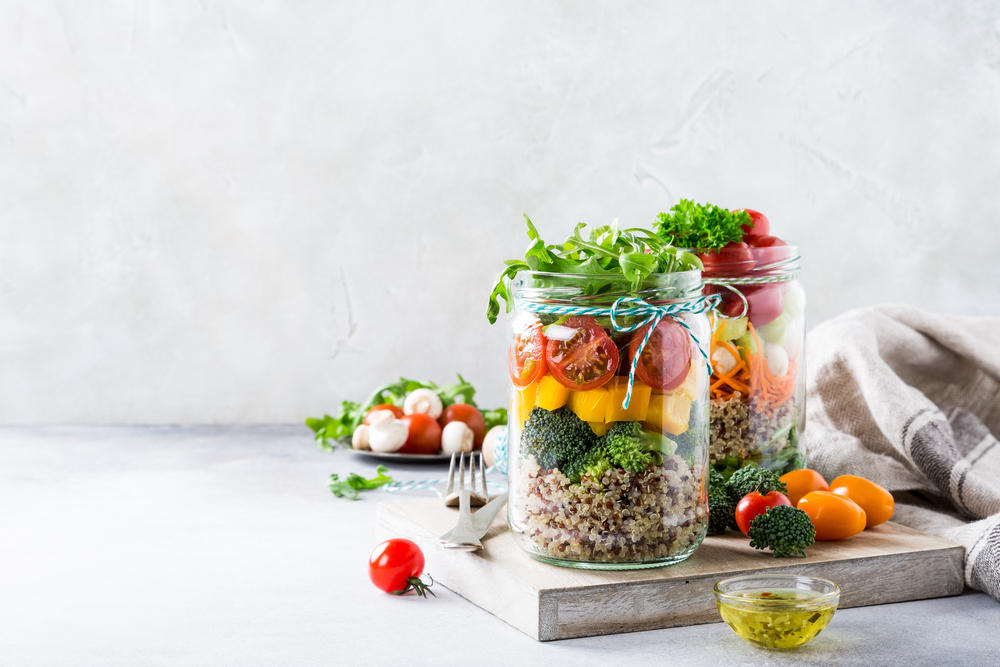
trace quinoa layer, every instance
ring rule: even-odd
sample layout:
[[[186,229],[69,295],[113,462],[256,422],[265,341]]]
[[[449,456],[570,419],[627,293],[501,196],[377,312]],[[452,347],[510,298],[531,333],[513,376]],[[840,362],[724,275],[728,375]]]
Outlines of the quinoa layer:
[[[714,463],[730,456],[737,456],[744,460],[756,454],[764,456],[774,455],[789,446],[789,432],[774,440],[774,435],[795,421],[795,398],[786,401],[770,417],[758,409],[758,398],[752,398],[748,403],[738,390],[727,400],[710,400],[710,461]]]
[[[554,558],[581,561],[614,563],[641,562],[681,555],[693,548],[703,537],[707,524],[707,505],[701,482],[705,472],[699,463],[690,468],[680,456],[664,457],[663,466],[651,465],[644,471],[635,473],[622,469],[609,470],[598,480],[585,476],[580,484],[572,484],[558,469],[542,470],[532,458],[524,459],[519,466],[517,487],[525,493],[511,493],[512,513],[516,529],[531,539],[537,553]]]

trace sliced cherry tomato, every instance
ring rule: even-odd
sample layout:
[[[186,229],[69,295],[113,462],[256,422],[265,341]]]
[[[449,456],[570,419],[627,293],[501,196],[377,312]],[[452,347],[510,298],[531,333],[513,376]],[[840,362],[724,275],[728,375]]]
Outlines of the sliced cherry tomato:
[[[719,310],[725,317],[732,318],[741,317],[744,313],[744,306],[743,302],[735,292],[727,287],[719,285],[706,284],[703,290],[704,296],[711,296],[717,294],[721,296],[721,302],[719,306]],[[737,289],[742,289],[742,287],[737,287]]]
[[[821,490],[827,491],[830,488],[824,478],[818,472],[808,469],[802,469],[798,470],[794,470],[780,477],[780,480],[786,484],[788,491],[787,495],[793,506],[797,506],[798,501],[804,496],[812,491]]]
[[[411,454],[437,454],[441,448],[441,427],[439,422],[425,413],[415,413],[399,418],[408,424],[408,437],[402,448],[398,449],[398,453]]]
[[[748,313],[751,324],[755,327],[759,327],[768,324],[781,315],[784,309],[784,301],[782,287],[777,284],[764,284],[762,285],[755,285],[737,286],[747,299],[749,311]]]
[[[740,529],[744,534],[748,533],[751,521],[759,515],[765,513],[768,509],[780,505],[792,505],[787,496],[777,491],[772,491],[764,495],[754,491],[742,498],[737,505],[735,512],[735,518]]]
[[[486,435],[486,430],[484,416],[477,408],[468,404],[456,403],[446,407],[439,420],[442,429],[449,423],[455,421],[461,421],[468,425],[473,432],[474,436],[474,448],[480,448]]]
[[[742,229],[744,233],[744,238],[769,235],[770,231],[769,219],[763,214],[757,211],[750,209],[744,209],[750,216],[752,225],[743,225]]]
[[[654,388],[666,391],[674,389],[683,383],[691,367],[691,350],[690,339],[685,329],[677,321],[665,316],[656,326],[646,346],[641,353],[636,373],[642,382]],[[628,366],[639,352],[639,348],[651,325],[646,325],[633,333],[629,349]]]
[[[816,540],[836,540],[846,538],[861,532],[865,528],[866,520],[865,511],[857,504],[847,497],[826,491],[814,491],[807,494],[799,500],[797,507],[807,513],[816,531]]]
[[[402,538],[394,538],[379,544],[371,554],[369,560],[369,577],[373,584],[382,591],[399,595],[414,589],[418,594],[425,597],[429,587],[419,580],[425,564],[425,558],[418,545],[410,540]]]
[[[536,318],[529,315],[521,315],[513,324],[514,340],[509,350],[509,371],[512,383],[518,388],[525,388],[546,374],[545,355],[545,339],[542,332],[542,323]]]
[[[747,273],[753,269],[756,263],[748,244],[744,242],[732,242],[720,249],[697,254],[704,266],[704,273],[706,277],[712,277],[741,275]]]
[[[366,414],[363,421],[363,424],[370,425],[370,418],[373,413],[380,410],[388,410],[392,412],[395,418],[399,419],[404,416],[404,411],[400,408],[391,404],[380,404],[370,409]]]
[[[866,517],[865,527],[868,528],[879,525],[890,519],[894,511],[894,499],[890,492],[882,486],[863,478],[851,475],[842,475],[832,481],[829,488],[832,493],[845,496],[856,503],[864,510]]]
[[[751,237],[747,237],[747,241],[751,247],[751,252],[759,267],[767,265],[778,263],[789,259],[793,256],[792,248],[786,244],[783,240],[773,236],[755,236]]]
[[[620,357],[618,347],[593,317],[575,316],[560,325],[549,325],[545,352],[545,361],[549,371],[561,384],[575,391],[584,391],[596,388],[608,382],[617,372]]]

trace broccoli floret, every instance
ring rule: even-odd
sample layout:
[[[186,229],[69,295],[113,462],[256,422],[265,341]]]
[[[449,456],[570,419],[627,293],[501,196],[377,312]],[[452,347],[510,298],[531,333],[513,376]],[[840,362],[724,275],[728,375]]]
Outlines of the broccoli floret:
[[[616,422],[597,440],[597,445],[609,460],[610,464],[614,467],[627,469],[634,472],[639,472],[646,469],[652,459],[651,455],[644,450],[644,442],[643,433],[639,422]]]
[[[754,491],[765,495],[772,491],[778,491],[787,495],[787,486],[780,479],[778,474],[773,471],[755,466],[748,466],[735,471],[726,483],[729,496],[735,506],[744,496]]]
[[[723,475],[714,469],[710,469],[709,474],[708,498],[709,504],[709,518],[708,535],[722,534],[729,528],[737,529],[735,521],[735,505],[729,497]]]
[[[595,447],[597,439],[590,426],[566,406],[552,412],[536,406],[531,411],[522,432],[520,448],[522,453],[532,455],[540,467],[548,469],[557,468],[573,481],[579,481],[580,471],[589,460],[587,455]]]
[[[786,505],[778,505],[755,517],[750,524],[748,535],[751,539],[750,545],[756,549],[771,549],[775,557],[790,557],[794,555],[805,556],[805,548],[814,543],[816,533],[808,515],[802,510]]]
[[[581,477],[588,476],[592,479],[599,481],[604,474],[613,468],[607,456],[599,448],[595,448],[588,453],[587,460],[582,468],[580,473]]]

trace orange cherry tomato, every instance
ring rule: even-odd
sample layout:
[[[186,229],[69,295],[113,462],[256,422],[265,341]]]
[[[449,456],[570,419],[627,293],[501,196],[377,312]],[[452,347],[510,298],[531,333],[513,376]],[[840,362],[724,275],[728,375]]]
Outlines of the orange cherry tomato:
[[[825,480],[818,472],[808,469],[803,469],[799,470],[794,470],[780,477],[780,481],[784,482],[788,489],[787,496],[793,506],[797,506],[798,501],[804,496],[810,492],[819,490],[828,491],[830,488]]]
[[[890,492],[880,485],[860,477],[851,475],[842,475],[833,480],[829,487],[832,493],[848,497],[863,509],[867,517],[866,528],[879,525],[890,519],[894,510],[894,499]]]
[[[854,502],[845,496],[832,493],[828,491],[814,491],[807,494],[799,500],[797,507],[805,512],[809,517],[816,531],[816,540],[839,540],[859,533],[865,528],[866,518],[864,510]]]

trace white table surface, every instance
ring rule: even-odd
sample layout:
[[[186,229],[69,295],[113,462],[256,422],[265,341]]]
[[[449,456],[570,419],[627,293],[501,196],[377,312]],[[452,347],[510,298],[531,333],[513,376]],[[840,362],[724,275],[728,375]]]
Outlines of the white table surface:
[[[376,502],[394,497],[380,490],[365,492],[356,503],[334,498],[326,486],[330,473],[373,473],[376,463],[350,452],[322,453],[304,426],[244,426],[186,427],[0,427],[0,666],[41,665],[471,665],[592,665],[601,660],[618,665],[1000,665],[1000,603],[971,591],[957,597],[838,611],[829,628],[810,645],[792,652],[768,652],[746,645],[722,623],[540,644],[439,585],[436,598],[393,597],[376,590],[367,578],[367,557],[376,544],[374,518]],[[445,476],[444,467],[413,464],[393,466],[390,473],[403,480]]]

